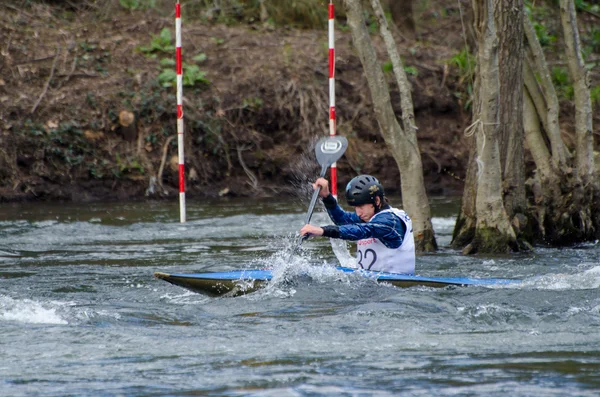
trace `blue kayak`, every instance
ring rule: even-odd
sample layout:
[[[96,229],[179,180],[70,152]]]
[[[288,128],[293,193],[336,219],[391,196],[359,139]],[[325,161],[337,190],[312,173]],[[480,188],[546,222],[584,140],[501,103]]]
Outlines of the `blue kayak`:
[[[253,292],[265,286],[273,277],[272,271],[267,269],[263,270],[242,270],[225,272],[178,274],[171,274],[156,272],[154,276],[170,283],[204,295],[217,296],[225,295],[232,296]],[[489,278],[482,279],[468,278],[424,277],[424,276],[377,272],[360,269],[343,267],[335,267],[339,271],[345,273],[355,273],[382,283],[387,283],[397,287],[405,287],[421,286],[441,288],[451,286],[498,286],[519,283],[521,280]]]

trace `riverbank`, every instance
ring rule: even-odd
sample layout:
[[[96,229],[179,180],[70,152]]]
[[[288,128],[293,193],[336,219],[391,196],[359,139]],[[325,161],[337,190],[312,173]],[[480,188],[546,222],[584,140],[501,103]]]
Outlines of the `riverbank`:
[[[0,86],[0,201],[52,200],[58,201],[138,200],[176,197],[178,191],[174,72],[174,21],[171,14],[160,15],[154,10],[74,10],[34,3],[24,9],[4,5],[1,16],[3,51]],[[311,155],[313,140],[328,133],[327,30],[302,30],[255,23],[228,26],[204,20],[186,21],[184,12],[183,43],[185,80],[184,95],[187,197],[266,196],[297,193],[319,171]],[[443,14],[424,16],[423,23],[433,27],[420,30],[419,41],[398,37],[398,45],[413,88],[416,121],[427,189],[433,195],[460,195],[468,149],[463,131],[469,125],[470,113],[464,71],[454,65],[464,47],[456,5],[445,5]],[[377,175],[391,194],[400,192],[399,170],[381,137],[361,64],[351,44],[350,34],[340,22],[336,34],[337,133],[349,137],[349,151],[338,164],[340,187],[359,172]],[[387,74],[396,110],[400,114],[398,93],[391,72]],[[566,133],[572,130],[569,122],[573,109],[567,103],[562,121]],[[379,38],[373,34],[385,70],[385,58]]]

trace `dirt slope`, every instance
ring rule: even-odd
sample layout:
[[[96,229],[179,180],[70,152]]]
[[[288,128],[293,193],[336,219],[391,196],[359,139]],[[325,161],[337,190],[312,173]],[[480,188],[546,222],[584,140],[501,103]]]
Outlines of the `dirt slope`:
[[[147,50],[165,28],[174,29],[172,16],[161,17],[149,12],[127,12],[117,8],[108,15],[92,11],[75,13],[36,4],[24,10],[11,6],[0,6],[2,57],[0,77],[0,201],[27,200],[71,200],[78,201],[172,197],[177,194],[175,87],[159,84],[159,75],[169,69],[174,57],[171,47],[157,44],[154,52]],[[188,197],[231,195],[266,195],[294,193],[299,183],[316,174],[315,162],[310,158],[311,142],[328,133],[327,32],[287,29],[253,25],[233,27],[184,21],[183,38],[184,62],[206,73],[192,86],[184,87],[187,187]],[[462,46],[458,13],[451,13],[429,30],[422,31],[420,43],[398,38],[405,65],[415,68],[412,82],[417,123],[427,186],[431,194],[460,194],[468,148],[463,133],[470,116],[459,99],[458,71],[446,65]],[[378,175],[390,193],[399,193],[400,179],[396,165],[381,137],[360,63],[352,47],[349,32],[337,30],[337,103],[338,133],[348,137],[350,144],[346,157],[338,163],[341,187],[358,172]],[[119,113],[129,111],[137,117],[133,133],[119,125]],[[398,93],[389,74],[393,98],[400,114]]]

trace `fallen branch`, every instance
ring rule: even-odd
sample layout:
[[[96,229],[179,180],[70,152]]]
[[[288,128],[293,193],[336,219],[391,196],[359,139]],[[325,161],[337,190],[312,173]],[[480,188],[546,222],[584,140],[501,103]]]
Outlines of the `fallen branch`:
[[[168,149],[169,145],[171,142],[175,137],[176,136],[171,136],[166,140],[164,145],[163,146],[163,153],[161,161],[157,175],[157,182],[160,187],[163,188],[162,180],[162,176],[166,162],[166,158],[168,153]]]
[[[97,78],[102,77],[99,75],[83,73],[76,73],[74,74],[68,74],[70,75],[62,74],[56,76],[59,77],[69,77],[69,79],[72,78]]]
[[[60,47],[57,47],[56,52],[56,53],[52,66],[49,78],[47,80],[43,90],[38,99],[32,108],[30,113],[33,114],[48,90],[50,83],[53,77],[57,62],[60,51]]]
[[[246,165],[244,161],[242,156],[242,152],[243,150],[247,150],[249,148],[243,148],[237,145],[237,149],[238,159],[243,169],[250,180],[250,183],[254,190],[258,190],[258,180],[254,174]]]
[[[18,66],[26,64],[40,62],[50,59],[51,59],[56,56],[50,55],[51,56],[47,56],[39,58],[28,60],[20,62],[14,64],[14,66]]]

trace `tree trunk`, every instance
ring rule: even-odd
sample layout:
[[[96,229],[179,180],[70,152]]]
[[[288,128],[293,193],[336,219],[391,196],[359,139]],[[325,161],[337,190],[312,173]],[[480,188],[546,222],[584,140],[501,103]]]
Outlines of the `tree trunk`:
[[[393,66],[394,75],[399,88],[402,112],[403,139],[409,155],[404,159],[405,164],[404,169],[409,171],[402,173],[403,199],[404,206],[408,213],[413,214],[413,227],[415,231],[415,243],[419,251],[435,251],[437,247],[431,219],[431,211],[424,184],[421,156],[418,146],[413,103],[410,83],[406,74],[394,39],[389,28],[379,0],[371,0],[371,4],[380,27],[380,31]]]
[[[475,232],[472,240],[464,249],[464,253],[485,252],[505,252],[517,249],[516,237],[503,203],[500,139],[500,97],[499,43],[495,12],[498,0],[473,0],[476,29],[479,33],[476,93],[472,130],[475,137],[477,176],[473,182],[476,186],[475,211]],[[465,191],[474,187],[466,186]],[[462,234],[460,231],[454,235]]]
[[[401,90],[403,113],[403,120],[409,131],[404,131],[398,122],[391,104],[391,99],[388,86],[372,42],[367,31],[360,0],[345,0],[348,21],[352,34],[354,45],[358,53],[366,75],[374,106],[374,111],[383,135],[384,139],[399,167],[401,178],[401,188],[404,207],[413,220],[416,250],[421,251],[434,251],[437,247],[431,221],[431,215],[424,184],[422,165],[413,121],[414,117],[407,77],[399,77],[398,82]],[[397,74],[404,74],[401,63],[385,21],[380,25]],[[381,6],[377,0],[372,3],[379,14],[381,12]]]
[[[596,183],[594,176],[595,172],[593,158],[593,142],[592,111],[590,95],[590,83],[588,73],[586,69],[581,50],[580,40],[578,31],[575,7],[573,0],[560,0],[560,12],[568,62],[568,68],[573,82],[576,113],[576,161],[578,173],[585,185],[591,182]]]
[[[461,208],[455,226],[451,244],[454,249],[459,249],[469,245],[475,235],[476,223],[477,218],[476,213],[477,181],[477,166],[476,159],[477,155],[475,147],[475,141],[473,136],[469,136],[469,159],[467,164],[465,182],[461,203]]]
[[[527,144],[536,165],[536,172],[542,181],[547,181],[558,187],[559,180],[556,176],[555,168],[551,161],[551,156],[549,151],[540,126],[540,121],[532,99],[527,89],[524,96],[524,127]]]
[[[555,166],[559,169],[565,168],[569,160],[569,155],[566,147],[561,137],[559,122],[559,107],[558,98],[552,80],[549,67],[548,68],[542,48],[538,40],[533,26],[528,16],[524,17],[524,30],[526,38],[527,52],[529,55],[527,65],[529,70],[526,69],[526,83],[531,96],[533,100],[547,135],[551,144],[552,156]],[[533,88],[534,81],[538,84],[545,101],[536,100],[538,91]],[[539,76],[539,83],[535,77]]]
[[[504,203],[509,219],[521,218],[520,225],[526,220],[527,203],[525,193],[525,181],[523,113],[523,27],[524,11],[523,0],[505,0],[500,2],[498,13],[499,19],[498,24],[501,28],[502,33],[498,35],[500,42],[499,68],[500,72],[500,94],[499,119],[500,151],[503,174],[504,198]],[[514,230],[519,234],[524,233],[526,230]],[[517,222],[512,222],[514,227]]]
[[[548,244],[560,246],[596,239],[600,228],[598,189],[592,174],[588,174],[588,182],[584,183],[572,163],[573,159],[561,138],[558,121],[558,99],[551,81],[549,69],[531,22],[526,18],[524,22],[528,56],[524,66],[525,84],[527,91],[524,104],[525,119],[524,120],[528,146],[536,165],[536,173],[528,182],[534,196],[530,208],[537,222],[536,229],[536,240]],[[592,151],[584,141],[580,148],[580,141],[577,146],[577,159],[583,149],[584,169]],[[574,49],[578,47],[578,38],[572,36],[573,40],[571,45]],[[539,126],[542,120],[543,131]],[[548,143],[552,153],[548,152]],[[577,54],[570,54],[577,59]]]

